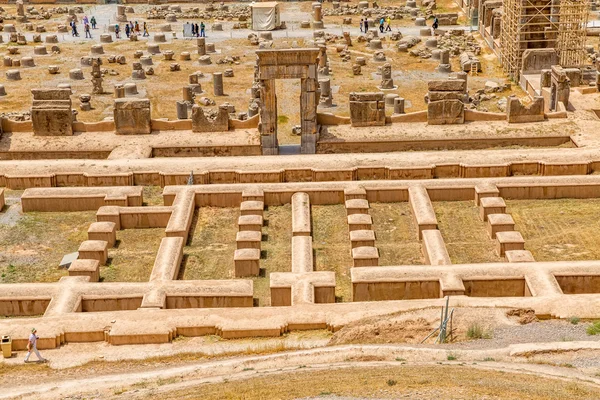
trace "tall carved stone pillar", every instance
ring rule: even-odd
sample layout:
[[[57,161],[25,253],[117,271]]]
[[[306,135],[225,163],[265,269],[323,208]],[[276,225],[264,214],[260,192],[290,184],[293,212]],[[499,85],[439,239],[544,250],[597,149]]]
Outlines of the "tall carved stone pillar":
[[[259,130],[261,137],[261,142],[263,155],[278,155],[277,124],[277,101],[275,89],[275,79],[267,79],[265,80],[260,80],[260,98],[261,102],[260,109],[260,121]]]
[[[301,79],[301,93],[300,102],[301,124],[301,154],[316,154],[316,144],[318,140],[317,125],[318,81],[316,77],[316,64],[309,66],[309,78]],[[315,70],[313,75],[311,70]]]

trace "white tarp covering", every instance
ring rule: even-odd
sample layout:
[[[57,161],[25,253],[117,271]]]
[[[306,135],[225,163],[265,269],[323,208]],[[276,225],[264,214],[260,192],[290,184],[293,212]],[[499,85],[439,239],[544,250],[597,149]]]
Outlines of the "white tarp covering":
[[[279,6],[277,2],[263,2],[259,3],[255,3],[251,4],[252,12],[252,30],[267,31],[277,29],[280,25],[280,21]]]
[[[195,36],[192,34],[192,24],[190,23],[185,23],[183,26],[183,36],[186,37],[191,37]]]

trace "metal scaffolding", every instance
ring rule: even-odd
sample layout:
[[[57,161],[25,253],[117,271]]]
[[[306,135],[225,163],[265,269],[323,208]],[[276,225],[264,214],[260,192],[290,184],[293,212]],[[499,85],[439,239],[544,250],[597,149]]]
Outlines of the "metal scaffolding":
[[[586,36],[586,26],[588,21],[589,5],[589,0],[504,0],[503,5],[502,25],[500,39],[500,56],[504,71],[513,79],[518,81],[522,65],[522,56],[524,51],[529,49],[555,48],[558,56],[559,64],[564,67],[573,67],[582,65],[586,59],[584,47]]]

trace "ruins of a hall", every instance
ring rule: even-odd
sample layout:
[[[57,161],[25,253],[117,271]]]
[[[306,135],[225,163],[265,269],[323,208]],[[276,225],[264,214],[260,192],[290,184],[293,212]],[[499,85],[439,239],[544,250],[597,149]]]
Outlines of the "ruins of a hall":
[[[471,350],[468,324],[520,325],[515,316],[546,326],[600,320],[600,240],[598,220],[600,209],[600,51],[595,0],[446,0],[294,2],[128,2],[118,3],[19,1],[0,5],[0,51],[3,55],[0,88],[0,336],[10,337],[13,357],[2,359],[9,366],[22,361],[33,326],[39,333],[38,349],[55,357],[68,356],[68,345],[111,353],[123,348],[124,360],[142,348],[141,359],[188,351],[209,357],[213,341],[236,362],[260,340],[285,340],[300,331],[311,347],[390,345],[430,352]],[[552,350],[581,351],[585,327],[577,325],[575,339],[561,344],[550,334],[535,340],[517,334],[497,342],[516,350],[547,338]],[[446,338],[443,309],[454,309],[456,325]],[[92,17],[98,22],[86,38],[84,23]],[[387,323],[401,317],[406,325]],[[576,373],[592,375],[575,364]],[[438,328],[439,335],[420,335]]]

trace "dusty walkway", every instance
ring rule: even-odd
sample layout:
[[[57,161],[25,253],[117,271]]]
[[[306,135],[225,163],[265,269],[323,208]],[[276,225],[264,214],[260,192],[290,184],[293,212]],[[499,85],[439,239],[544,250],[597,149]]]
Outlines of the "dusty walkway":
[[[154,395],[192,387],[204,383],[213,383],[248,378],[257,374],[274,374],[287,372],[300,368],[309,368],[313,370],[362,366],[366,367],[397,364],[402,361],[412,365],[459,364],[466,364],[474,368],[498,370],[584,382],[600,388],[600,378],[584,374],[573,368],[564,368],[545,365],[516,363],[520,354],[514,352],[514,346],[488,350],[464,350],[459,353],[441,349],[420,349],[413,346],[379,345],[353,345],[351,346],[340,346],[267,355],[235,358],[160,369],[114,375],[104,375],[19,387],[18,381],[14,387],[5,387],[0,394],[0,398],[12,398],[20,395],[30,399],[37,398],[44,399],[87,395],[103,398],[115,393],[115,388],[119,388],[117,394],[135,390],[129,394],[140,398],[150,394]],[[157,380],[163,382],[159,389],[140,390],[144,382],[148,383]],[[535,351],[540,345],[521,346],[521,351]],[[586,346],[585,342],[577,343],[577,348]],[[360,362],[365,360],[371,360],[365,364]]]

